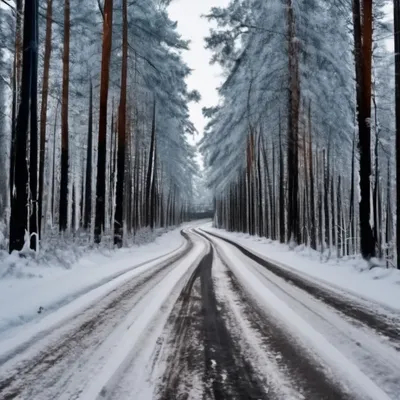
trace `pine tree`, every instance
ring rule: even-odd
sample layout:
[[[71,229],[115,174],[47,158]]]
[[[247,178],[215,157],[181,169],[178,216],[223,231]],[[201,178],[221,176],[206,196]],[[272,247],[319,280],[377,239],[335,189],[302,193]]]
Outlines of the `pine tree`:
[[[36,0],[25,2],[24,11],[23,48],[21,86],[20,100],[16,124],[15,141],[15,165],[18,165],[18,174],[15,174],[15,189],[12,196],[10,228],[10,252],[14,250],[20,250],[23,248],[28,217],[27,207],[28,203],[28,176],[29,168],[26,155],[27,150],[28,128],[29,120],[32,125],[32,118],[36,118],[35,112],[36,102],[34,97],[37,80],[37,59],[38,39],[37,30],[38,10]],[[32,133],[37,135],[37,130]]]

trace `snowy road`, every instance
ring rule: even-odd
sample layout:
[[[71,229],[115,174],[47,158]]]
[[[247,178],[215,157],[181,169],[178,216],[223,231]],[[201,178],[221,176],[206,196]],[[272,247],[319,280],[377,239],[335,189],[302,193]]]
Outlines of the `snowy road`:
[[[282,267],[272,264],[243,248],[200,229],[189,229],[183,234],[187,240],[186,245],[172,253],[143,264],[119,277],[120,281],[97,288],[71,304],[61,308],[36,325],[17,336],[0,341],[0,399],[144,399],[339,399],[400,399],[400,316],[382,311],[364,300],[345,295]]]

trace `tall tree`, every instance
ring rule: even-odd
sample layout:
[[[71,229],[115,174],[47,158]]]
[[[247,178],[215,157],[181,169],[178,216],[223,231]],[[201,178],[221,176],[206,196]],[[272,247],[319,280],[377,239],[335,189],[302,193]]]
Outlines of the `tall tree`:
[[[118,114],[118,145],[117,168],[116,208],[115,214],[114,239],[115,244],[122,246],[123,226],[124,225],[123,214],[125,170],[126,144],[126,118],[127,96],[127,79],[128,57],[128,19],[127,0],[122,0],[122,28],[123,32],[122,49],[121,80],[120,100]]]
[[[10,199],[13,195],[13,190],[15,183],[14,179],[16,160],[16,142],[17,140],[16,125],[20,88],[22,57],[23,53],[22,42],[22,30],[23,8],[23,0],[16,0],[16,18],[15,39],[14,56],[12,86],[12,105],[11,128],[11,138],[10,161]]]
[[[98,147],[97,175],[96,190],[96,203],[95,226],[95,239],[98,244],[101,239],[101,232],[104,227],[105,219],[106,193],[105,189],[106,185],[106,145],[107,123],[107,111],[109,86],[110,62],[112,43],[113,6],[113,0],[105,0],[103,14],[103,38],[102,49],[101,72],[100,95],[99,124]]]
[[[32,53],[31,63],[32,63],[30,109],[30,140],[29,144],[30,154],[29,167],[30,199],[30,220],[29,227],[31,235],[31,248],[36,249],[38,233],[38,196],[37,198],[38,190],[38,118],[37,111],[38,65],[38,49],[36,48]],[[38,0],[34,0],[35,13],[34,22],[34,28],[35,42],[38,46],[39,41],[38,22]]]
[[[397,264],[397,268],[400,269],[400,0],[393,0],[394,10],[394,31],[395,53],[395,102],[396,120],[395,124],[396,130],[396,194],[397,198],[396,205],[396,236]]]
[[[300,234],[299,220],[298,197],[298,136],[300,89],[299,84],[298,47],[298,43],[295,39],[296,33],[294,12],[292,0],[287,0],[287,24],[288,56],[288,74],[289,78],[288,105],[288,136],[287,143],[288,149],[287,154],[288,162],[288,228],[289,240],[298,243]]]
[[[60,199],[59,222],[60,231],[66,231],[68,220],[68,208],[69,160],[69,97],[70,51],[70,0],[65,0],[64,5],[64,32],[63,55],[63,68],[62,91],[61,122],[61,169],[60,192]]]
[[[89,105],[88,128],[87,154],[86,163],[86,177],[85,196],[84,219],[84,228],[87,229],[89,228],[91,222],[92,210],[92,163],[93,141],[93,86],[91,80],[90,83]]]
[[[37,81],[37,67],[35,63],[37,59],[38,43],[37,27],[38,15],[38,10],[36,0],[25,1],[24,14],[23,43],[22,74],[20,100],[16,124],[15,149],[15,165],[18,165],[18,174],[15,175],[15,189],[12,196],[10,228],[10,252],[14,250],[21,250],[24,244],[25,233],[27,228],[28,182],[27,143],[29,122],[33,116],[31,107],[35,107],[35,100],[31,98],[34,93],[34,81]]]
[[[154,157],[155,149],[156,120],[156,103],[154,100],[153,107],[153,112],[152,123],[150,144],[148,164],[147,172],[146,185],[146,201],[145,205],[146,209],[146,226],[152,226],[153,223],[152,218],[152,201],[153,203],[152,194],[152,183],[154,180],[154,175],[155,161]]]
[[[45,49],[44,54],[43,76],[42,83],[42,94],[40,118],[40,142],[39,165],[39,178],[38,221],[38,232],[41,233],[41,226],[43,218],[44,177],[45,157],[47,118],[49,87],[50,60],[51,58],[52,44],[53,0],[47,0],[46,23]]]
[[[375,241],[370,221],[371,217],[371,206],[370,202],[371,188],[371,97],[372,71],[372,0],[363,0],[362,5],[362,9],[359,0],[353,0],[353,7],[354,36],[355,48],[356,79],[357,89],[357,105],[359,137],[360,169],[360,227],[361,253],[365,260],[375,256]]]

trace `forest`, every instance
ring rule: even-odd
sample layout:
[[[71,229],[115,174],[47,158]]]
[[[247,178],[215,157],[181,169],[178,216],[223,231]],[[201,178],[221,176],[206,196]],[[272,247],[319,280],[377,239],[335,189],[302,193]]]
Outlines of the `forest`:
[[[131,2],[127,0],[84,1],[58,0],[0,1],[0,105],[0,137],[1,189],[0,208],[2,243],[9,251],[27,249],[38,250],[38,243],[61,238],[66,241],[81,240],[91,243],[127,244],[140,229],[173,226],[185,219],[193,189],[193,178],[197,169],[194,147],[187,142],[187,135],[196,131],[189,119],[188,104],[199,99],[199,92],[188,90],[185,80],[190,71],[180,54],[188,48],[188,42],[182,39],[167,12],[168,1],[142,0]]]
[[[206,39],[206,45],[213,53],[212,61],[224,69],[224,81],[219,89],[220,103],[203,111],[210,118],[201,145],[209,183],[215,192],[216,225],[227,230],[246,232],[290,244],[293,249],[297,245],[305,245],[321,252],[324,257],[343,257],[361,254],[374,268],[382,260],[389,267],[400,267],[400,225],[395,223],[399,219],[400,177],[400,2],[379,0],[283,0],[232,0],[227,7],[214,7],[206,17],[217,25]]]
[[[218,104],[202,110],[208,122],[198,148],[204,159],[204,178],[214,197],[214,222],[217,227],[262,236],[294,246],[306,245],[328,258],[360,255],[374,266],[381,260],[389,267],[400,267],[400,224],[395,224],[399,217],[400,179],[400,1],[378,0],[231,0],[226,7],[214,7],[204,17],[213,25],[204,43],[212,55],[211,62],[222,67],[223,75]],[[168,15],[169,0],[91,0],[77,3],[72,0],[2,0],[0,8],[0,165],[0,225],[3,247],[10,251],[37,248],[51,238],[124,246],[141,230],[177,225],[186,219],[196,191],[195,182],[200,180],[195,148],[187,138],[197,130],[189,118],[190,103],[200,101],[200,93],[187,87],[186,79],[191,72],[181,56],[191,45],[179,35],[177,25]]]
[[[0,399],[223,400],[305,400],[399,400],[400,389],[400,0],[0,0]]]

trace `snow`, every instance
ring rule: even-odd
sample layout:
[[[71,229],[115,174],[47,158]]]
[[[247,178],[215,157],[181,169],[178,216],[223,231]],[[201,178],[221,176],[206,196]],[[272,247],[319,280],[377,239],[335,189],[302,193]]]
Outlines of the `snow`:
[[[342,381],[346,381],[349,386],[371,398],[383,400],[390,400],[390,397],[378,386],[370,379],[353,363],[341,352],[322,334],[313,327],[310,322],[304,319],[285,302],[269,289],[259,278],[232,250],[231,246],[225,242],[217,240],[218,246],[222,251],[224,258],[230,261],[229,265],[232,271],[248,290],[257,300],[258,304],[263,304],[275,318],[285,325],[303,344],[305,348],[313,349],[329,366]]]
[[[279,398],[287,400],[303,399],[304,397],[293,388],[290,382],[290,377],[286,376],[285,371],[280,370],[279,366],[275,360],[279,360],[280,354],[274,355],[272,351],[264,346],[262,336],[252,328],[251,323],[247,320],[245,311],[238,295],[230,288],[226,273],[227,269],[216,252],[212,272],[218,301],[226,305],[225,309],[230,317],[227,320],[229,331],[239,338],[239,342],[248,359],[253,360],[252,365],[257,367],[257,373],[264,377],[264,380],[268,382],[268,385],[274,389],[274,392],[279,394]]]
[[[93,296],[99,296],[108,288],[120,284],[122,280],[132,277],[133,270],[142,264],[161,257],[183,246],[185,241],[180,233],[180,229],[176,229],[156,238],[154,242],[145,245],[117,250],[96,249],[86,253],[68,268],[56,263],[52,265],[31,263],[28,258],[19,258],[18,254],[14,253],[7,258],[8,267],[12,261],[20,273],[3,276],[0,280],[0,301],[3,306],[0,309],[0,339],[5,339],[15,335],[29,323],[34,324],[51,315],[54,311],[80,297],[91,292],[85,301],[93,300]],[[68,257],[68,253],[63,255]],[[71,254],[71,259],[75,254]],[[98,292],[93,292],[96,288]]]
[[[211,227],[211,224],[206,224],[202,228],[208,231],[234,241],[264,259],[284,268],[289,269],[332,289],[341,292],[375,303],[377,307],[382,306],[396,312],[400,311],[400,271],[390,268],[376,267],[370,270],[367,263],[360,258],[344,258],[340,259],[332,258],[326,261],[321,261],[321,254],[309,248],[300,246],[291,251],[288,245],[256,236],[240,233],[233,233]]]
[[[90,383],[79,398],[86,399],[95,399],[109,392],[120,380],[122,375],[128,370],[131,383],[128,392],[136,398],[150,398],[155,382],[151,385],[147,377],[152,374],[149,366],[157,344],[157,340],[160,335],[170,313],[186,281],[205,254],[207,245],[201,240],[195,242],[195,248],[188,255],[178,262],[175,268],[147,294],[143,298],[127,317],[123,325],[124,334],[119,337],[105,366]],[[133,353],[136,353],[133,371],[128,368]],[[123,391],[127,392],[127,388],[124,384]],[[154,320],[158,321],[154,330]],[[111,398],[121,398],[121,396],[114,396]]]

